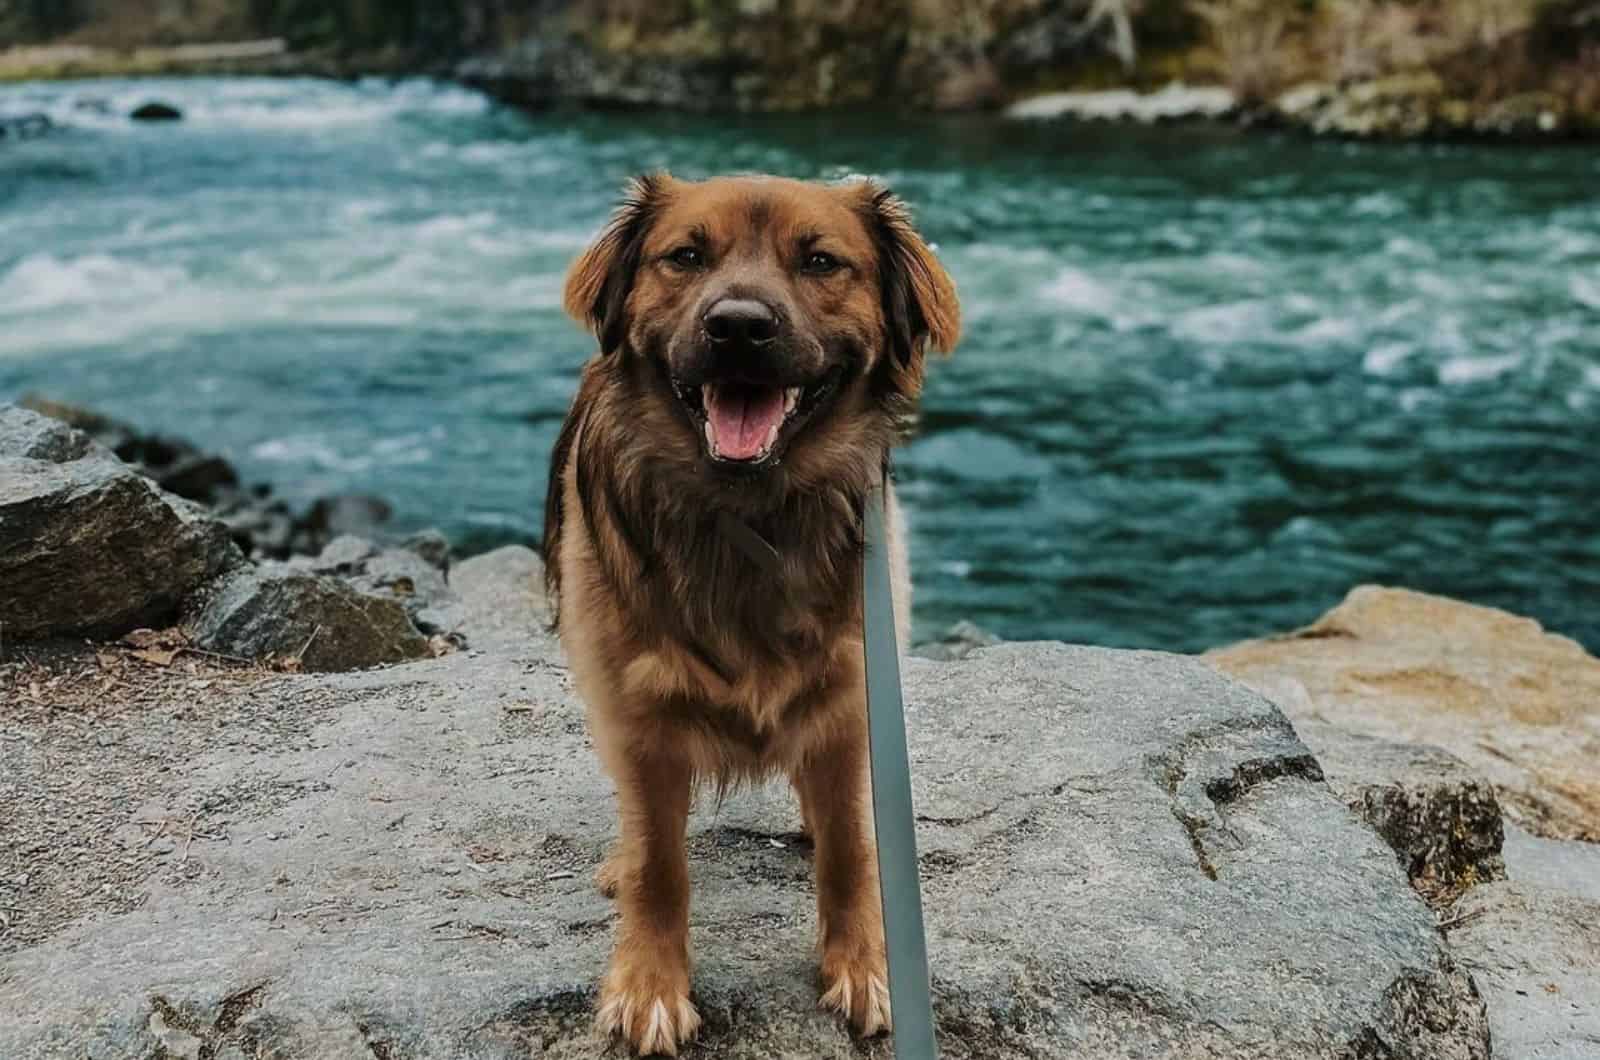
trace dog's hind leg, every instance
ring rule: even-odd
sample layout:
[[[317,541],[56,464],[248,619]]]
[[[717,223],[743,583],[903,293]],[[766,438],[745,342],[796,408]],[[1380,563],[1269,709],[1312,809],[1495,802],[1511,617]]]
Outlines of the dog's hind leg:
[[[676,1056],[679,1044],[693,1037],[701,1021],[689,998],[688,920],[690,891],[685,836],[691,793],[690,764],[637,744],[612,760],[621,817],[621,837],[611,860],[620,917],[610,969],[601,986],[596,1021],[604,1034],[620,1034],[639,1053]]]

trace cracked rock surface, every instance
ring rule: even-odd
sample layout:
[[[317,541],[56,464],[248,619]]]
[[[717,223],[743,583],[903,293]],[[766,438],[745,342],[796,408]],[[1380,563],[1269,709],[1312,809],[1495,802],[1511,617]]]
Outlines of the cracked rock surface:
[[[1506,878],[1506,863],[1501,851],[1506,837],[1501,808],[1492,786],[1447,751],[1424,745],[1394,743],[1345,731],[1309,718],[1295,722],[1296,731],[1313,751],[1331,788],[1392,847],[1416,889],[1434,904],[1445,904],[1478,883]]]
[[[591,990],[609,952],[612,908],[590,882],[614,831],[611,803],[554,642],[531,632],[476,641],[494,647],[357,675],[273,675],[188,707],[205,736],[152,798],[197,810],[175,851],[148,857],[184,861],[184,873],[150,872],[142,905],[116,915],[87,916],[0,955],[0,1056],[13,1060],[47,1057],[424,1058],[594,1057],[604,1052],[590,1030]],[[1489,1054],[1485,1009],[1390,850],[1320,781],[1318,767],[1277,709],[1192,658],[1045,644],[1011,644],[979,650],[959,663],[908,660],[906,676],[928,928],[943,1055],[950,1058],[1339,1057],[1486,1058]],[[789,795],[774,788],[699,807],[690,832],[696,996],[707,1025],[688,1057],[742,1058],[890,1056],[886,1041],[859,1049],[834,1019],[816,1010],[810,860]],[[510,553],[495,562],[530,577],[535,568]],[[101,757],[144,745],[133,731]]]

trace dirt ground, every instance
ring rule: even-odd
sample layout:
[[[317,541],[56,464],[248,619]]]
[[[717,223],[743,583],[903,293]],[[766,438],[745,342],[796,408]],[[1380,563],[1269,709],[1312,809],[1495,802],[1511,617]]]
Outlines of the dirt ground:
[[[0,656],[0,847],[0,955],[42,941],[71,920],[93,911],[124,912],[139,907],[147,896],[144,885],[156,876],[177,887],[204,871],[190,853],[196,844],[227,842],[229,817],[274,802],[271,784],[242,776],[226,788],[197,792],[185,783],[185,764],[199,751],[223,742],[239,746],[288,744],[305,737],[323,704],[301,683],[288,698],[289,677],[257,666],[170,648],[130,645],[92,645],[81,643],[5,645]]]

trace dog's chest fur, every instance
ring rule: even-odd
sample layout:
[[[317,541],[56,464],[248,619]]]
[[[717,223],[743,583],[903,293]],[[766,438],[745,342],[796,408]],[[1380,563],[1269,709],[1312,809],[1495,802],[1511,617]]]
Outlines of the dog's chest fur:
[[[861,515],[866,489],[858,483],[754,499],[749,484],[706,479],[703,469],[681,467],[637,444],[638,421],[595,415],[577,428],[563,471],[570,525],[559,548],[566,596],[562,620],[579,655],[591,655],[620,699],[654,704],[660,719],[727,748],[724,760],[746,760],[755,768],[823,705],[859,679],[861,640]]]

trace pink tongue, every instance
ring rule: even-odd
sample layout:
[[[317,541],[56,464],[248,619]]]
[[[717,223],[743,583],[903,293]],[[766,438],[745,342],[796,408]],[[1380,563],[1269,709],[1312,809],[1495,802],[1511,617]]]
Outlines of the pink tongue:
[[[710,388],[705,402],[707,415],[714,432],[716,454],[727,459],[746,460],[759,456],[769,447],[783,418],[783,390],[778,387],[750,387],[718,386]]]

